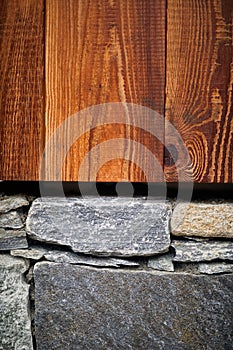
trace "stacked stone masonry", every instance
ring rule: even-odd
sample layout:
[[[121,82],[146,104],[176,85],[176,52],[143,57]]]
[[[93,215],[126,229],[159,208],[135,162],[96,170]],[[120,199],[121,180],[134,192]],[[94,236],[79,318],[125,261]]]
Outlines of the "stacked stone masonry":
[[[77,197],[61,198],[34,198],[21,195],[8,196],[0,194],[0,350],[48,350],[52,349],[71,350],[81,349],[96,350],[114,349],[152,350],[233,349],[233,201],[207,201],[176,204],[172,201],[160,202],[143,198],[81,198]]]

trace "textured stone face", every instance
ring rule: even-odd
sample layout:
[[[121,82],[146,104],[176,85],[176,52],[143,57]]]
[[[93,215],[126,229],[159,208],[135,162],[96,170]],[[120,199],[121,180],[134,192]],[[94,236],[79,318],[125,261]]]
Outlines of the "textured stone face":
[[[175,253],[174,261],[187,262],[206,261],[210,261],[216,259],[220,259],[225,260],[223,259],[233,260],[233,242],[229,241],[230,242],[219,241],[197,242],[187,241],[189,242],[183,241],[172,241],[172,245],[175,249],[176,255]]]
[[[27,240],[26,237],[26,232],[23,230],[18,230],[20,231],[14,230],[8,230],[0,229],[0,250],[6,250],[18,248],[27,248],[28,246]]]
[[[42,258],[44,258],[43,257],[47,251],[48,250],[41,248],[43,247],[36,247],[38,248],[20,249],[16,249],[11,251],[10,254],[13,256],[22,257],[28,259],[38,260]]]
[[[175,350],[186,349],[194,350],[207,349],[231,349],[233,341],[233,321],[232,317],[233,309],[232,301],[233,297],[232,275],[211,276],[205,275],[199,276],[187,274],[135,271],[87,268],[70,265],[47,263],[37,263],[35,271],[35,279],[36,289],[35,302],[36,312],[35,316],[37,344],[38,350],[51,349],[58,349],[67,350],[74,349],[105,350],[132,349],[136,350],[147,349],[171,349]]]
[[[1,254],[0,257],[0,335],[0,349],[5,350],[11,350],[15,349],[20,350],[32,350],[31,324],[29,315],[28,304],[28,300],[29,286],[24,281],[22,277],[23,272],[27,270],[28,266],[24,259],[14,258],[8,255]]]
[[[46,260],[54,262],[62,263],[77,264],[103,267],[108,266],[114,267],[127,266],[139,266],[139,263],[131,260],[127,260],[118,258],[98,257],[94,257],[86,255],[82,255],[70,252],[55,250],[49,250],[40,247],[36,248],[11,250],[11,256],[16,256],[23,257],[29,259],[38,260],[44,257]]]
[[[0,213],[5,213],[14,209],[16,209],[24,206],[28,206],[30,204],[24,196],[11,196],[9,197],[4,197],[1,199],[0,197]]]
[[[174,267],[172,259],[173,259],[173,255],[171,254],[166,254],[159,256],[150,258],[148,262],[148,267],[156,270],[169,271],[171,272],[174,271]]]
[[[233,273],[233,263],[219,262],[213,262],[209,263],[200,263],[198,267],[198,271],[201,273],[208,274],[229,273]]]
[[[189,203],[188,205],[184,204],[178,204],[176,207],[172,217],[171,223],[172,231],[173,235],[182,236],[193,236],[214,237],[218,237],[233,238],[233,203],[213,204],[215,203]]]
[[[77,264],[95,266],[105,267],[106,266],[118,267],[123,266],[137,266],[140,264],[139,263],[132,261],[118,258],[96,257],[80,255],[70,252],[50,251],[45,254],[45,258],[50,261],[61,263]]]
[[[18,213],[13,211],[4,214],[0,214],[0,228],[1,228],[20,229],[24,227],[24,226]]]
[[[48,198],[46,199],[38,199],[33,202],[27,221],[27,231],[32,238],[42,241],[52,242],[58,244],[69,246],[76,252],[79,252],[96,255],[113,255],[117,256],[150,255],[168,251],[170,241],[169,228],[169,221],[171,213],[171,208],[169,204],[148,201],[141,199],[111,198],[101,200],[93,198],[84,199],[74,198],[61,199],[55,198]]]

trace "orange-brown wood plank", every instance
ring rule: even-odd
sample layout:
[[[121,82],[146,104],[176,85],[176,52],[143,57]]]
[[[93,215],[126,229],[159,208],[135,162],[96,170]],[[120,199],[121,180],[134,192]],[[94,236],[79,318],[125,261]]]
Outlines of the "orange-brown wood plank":
[[[167,34],[166,91],[166,119],[172,122],[181,135],[192,159],[193,174],[196,182],[225,183],[223,182],[233,183],[233,104],[232,94],[233,74],[233,0],[168,0],[167,17]],[[177,181],[176,166],[167,164],[165,168],[167,181]],[[175,143],[167,128],[165,133],[166,143]],[[169,163],[169,159],[165,160]]]
[[[162,115],[164,111],[165,65],[165,28],[166,2],[158,0],[46,0],[46,142],[60,124],[70,116],[85,108],[98,104],[113,102],[125,102],[138,104],[151,108]],[[79,167],[86,154],[95,147],[113,138],[123,138],[135,140],[149,149],[163,166],[163,144],[151,135],[137,128],[120,124],[101,126],[87,132],[74,143],[63,165],[63,180],[70,181],[80,180],[85,181],[118,181],[122,180],[133,181],[146,181],[146,174],[149,160],[145,159],[142,167],[138,166],[140,155],[136,146],[129,150],[125,142],[119,142],[120,156],[116,159],[109,160],[105,165],[101,164],[107,151],[114,159],[114,151],[110,146],[107,150],[100,150],[94,160],[97,164],[98,170],[97,175],[92,172],[91,164],[88,164],[82,176],[78,176]],[[59,179],[54,174],[54,165],[58,164],[61,154],[62,144],[55,149],[51,149],[49,160],[47,164],[45,178],[51,180]],[[69,142],[70,128],[67,127],[65,138],[58,141],[64,144]],[[160,181],[161,177],[154,169],[153,181]],[[108,116],[100,115],[100,124],[108,121]],[[164,125],[158,125],[160,134],[164,133]],[[130,152],[131,156],[125,156]],[[117,116],[115,122],[118,122]]]
[[[1,62],[0,67],[0,133],[1,138],[0,149],[0,180],[39,180],[39,166],[44,140],[43,89],[44,84],[43,80],[44,55],[43,45],[44,35],[44,4],[43,0],[0,0],[0,58]]]

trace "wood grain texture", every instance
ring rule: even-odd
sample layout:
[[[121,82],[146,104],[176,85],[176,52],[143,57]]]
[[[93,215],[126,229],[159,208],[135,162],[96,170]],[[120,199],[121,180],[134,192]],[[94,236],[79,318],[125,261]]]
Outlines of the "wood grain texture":
[[[44,30],[44,4],[43,0],[0,0],[0,54],[1,58],[0,73],[0,104],[1,108],[0,117],[0,133],[1,137],[0,150],[0,179],[9,180],[39,180],[39,169],[40,157],[43,149],[44,137],[43,93],[44,79],[44,54],[43,50]]]
[[[167,48],[166,71],[166,120],[171,121],[180,133],[188,150],[192,160],[194,178],[196,182],[223,183],[233,183],[233,102],[232,95],[233,73],[233,0],[168,0],[167,17]],[[177,181],[177,174],[175,165],[169,165],[169,159],[165,159],[167,164],[165,168],[167,181]],[[175,141],[166,128],[165,137],[167,143],[171,143],[176,147]]]
[[[126,102],[138,104],[149,107],[162,114],[164,110],[165,69],[165,24],[166,2],[158,0],[70,0],[66,1],[58,0],[46,0],[46,142],[60,124],[70,116],[85,108],[98,104],[113,102]],[[63,167],[63,180],[70,181],[80,180],[85,181],[94,180],[90,163],[83,177],[78,176],[79,167],[86,154],[96,146],[114,138],[123,138],[135,140],[149,148],[155,155],[163,167],[163,144],[151,135],[134,127],[127,126],[123,124],[118,124],[98,127],[85,133],[72,146]],[[97,181],[145,181],[145,171],[148,165],[148,160],[144,159],[143,169],[137,165],[140,155],[135,148],[129,150],[124,142],[119,142],[120,156],[104,165],[99,164],[99,170],[97,176]],[[61,144],[56,150],[55,154],[51,154],[46,168],[45,179],[54,179],[53,168],[61,156]],[[63,144],[69,141],[69,130],[67,129]],[[107,116],[100,116],[100,124],[108,120]],[[154,171],[153,181],[162,180]],[[101,148],[95,159],[97,163],[101,157]],[[107,151],[114,156],[113,148],[109,147]],[[160,132],[164,133],[162,124]]]

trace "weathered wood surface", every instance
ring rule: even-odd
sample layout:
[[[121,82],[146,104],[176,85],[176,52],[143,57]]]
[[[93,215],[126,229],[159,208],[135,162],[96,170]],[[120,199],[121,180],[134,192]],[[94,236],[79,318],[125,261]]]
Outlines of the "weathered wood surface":
[[[143,1],[139,0],[120,0],[116,1],[104,0],[89,1],[79,0],[60,1],[54,0],[46,0],[46,138],[47,142],[54,131],[65,119],[83,109],[93,105],[111,102],[126,102],[138,104],[149,107],[162,114],[164,110],[165,67],[165,24],[166,2],[158,0]],[[117,125],[100,126],[85,133],[72,147],[63,166],[63,180],[77,180],[79,166],[85,155],[95,146],[113,138],[118,138],[119,142],[115,148],[119,149],[120,156],[115,160],[110,160],[103,166],[99,163],[99,170],[97,176],[97,181],[118,181],[122,179],[132,181],[145,181],[145,175],[143,170],[147,170],[149,160],[145,158],[142,170],[137,164],[141,155],[136,148],[128,149],[122,138],[133,139],[146,146],[154,153],[162,167],[163,163],[163,144],[150,135],[134,127],[127,126],[123,124]],[[58,147],[55,153],[52,149],[47,168],[46,179],[54,178],[52,164],[56,164],[61,157],[62,149]],[[78,179],[83,181],[92,180],[91,164],[87,165],[84,176]],[[100,150],[93,161],[98,162],[104,152],[111,153],[114,159],[114,149],[110,146],[107,151]],[[98,123],[102,124],[107,121],[108,116],[101,115]],[[69,142],[69,132],[68,127],[62,144]],[[161,180],[154,170],[153,181]],[[124,159],[130,151],[129,159]],[[133,122],[130,117],[129,123]]]
[[[43,97],[44,75],[43,71],[44,63],[44,52],[43,48],[44,42],[44,0],[0,0],[0,55],[1,59],[0,70],[0,180],[38,180],[39,176],[39,171],[38,167],[44,144],[44,116]]]
[[[232,96],[233,74],[233,0],[204,0],[200,1],[188,0],[168,0],[167,17],[166,97],[166,119],[172,122],[178,130],[183,139],[192,159],[194,178],[196,182],[233,182],[233,101]],[[175,165],[165,165],[166,177],[168,181],[177,181]],[[166,142],[176,145],[172,137],[166,129],[165,134]]]

